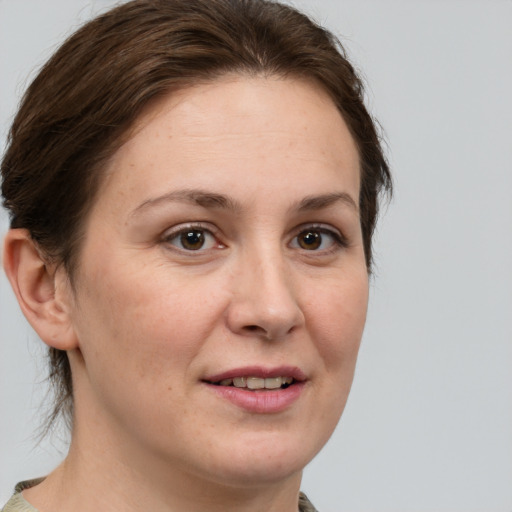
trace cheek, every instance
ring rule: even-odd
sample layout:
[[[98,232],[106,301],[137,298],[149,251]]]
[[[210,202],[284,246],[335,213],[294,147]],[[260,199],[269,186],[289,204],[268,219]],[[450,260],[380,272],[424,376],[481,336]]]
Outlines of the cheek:
[[[151,273],[110,264],[104,267],[103,279],[88,279],[89,289],[82,287],[76,318],[76,327],[84,366],[78,370],[85,388],[89,389],[106,410],[123,422],[128,416],[133,420],[133,429],[142,428],[148,417],[152,417],[167,404],[169,408],[185,397],[189,382],[195,378],[193,362],[214,328],[215,319],[219,316],[219,299],[211,293],[199,293],[206,284],[203,279],[203,286],[181,283],[175,274],[172,279],[163,272]],[[184,410],[186,401],[179,405]]]
[[[200,350],[202,342],[207,338],[220,314],[221,301],[215,291],[220,289],[217,283],[210,283],[208,279],[184,279],[163,265],[155,268],[148,265],[127,265],[112,258],[107,262],[90,268],[88,276],[82,280],[79,311],[76,319],[80,344],[85,357],[93,350],[97,353],[101,352],[103,360],[111,364],[113,359],[124,362],[126,375],[128,367],[138,375],[142,373],[155,375],[171,364],[175,366],[190,360]]]
[[[340,276],[332,281],[329,288],[325,288],[323,293],[312,298],[309,309],[309,331],[315,347],[316,355],[319,359],[318,370],[313,377],[312,382],[315,388],[316,416],[319,420],[315,424],[315,434],[310,435],[317,440],[315,447],[317,451],[327,442],[339,421],[347,400],[353,380],[357,357],[366,317],[368,298],[368,279],[365,268],[363,272],[355,272],[346,277]]]
[[[309,316],[313,330],[312,335],[324,364],[327,373],[337,379],[342,378],[351,382],[365,323],[368,303],[368,279],[366,271],[354,273],[348,278],[338,280],[330,286],[329,293],[325,293],[313,300]]]

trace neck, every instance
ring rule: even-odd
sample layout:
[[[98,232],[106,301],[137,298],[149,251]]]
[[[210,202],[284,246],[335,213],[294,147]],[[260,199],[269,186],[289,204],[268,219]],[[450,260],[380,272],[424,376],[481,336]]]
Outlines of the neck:
[[[278,482],[223,482],[207,479],[148,454],[126,449],[126,444],[119,439],[115,442],[107,436],[96,436],[92,439],[85,433],[74,432],[73,439],[69,453],[64,462],[39,485],[24,492],[24,497],[41,512],[86,512],[100,510],[107,512],[139,512],[143,510],[151,510],[161,512],[235,512],[297,512],[301,473],[296,473]]]

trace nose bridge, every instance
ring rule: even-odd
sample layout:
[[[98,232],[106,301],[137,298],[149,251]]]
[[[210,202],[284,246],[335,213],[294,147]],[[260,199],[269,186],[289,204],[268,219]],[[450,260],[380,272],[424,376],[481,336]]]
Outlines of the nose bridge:
[[[287,266],[283,256],[282,251],[275,250],[271,247],[265,247],[258,250],[253,250],[255,287],[253,291],[253,297],[257,297],[263,309],[270,311],[277,310],[283,307],[289,302],[295,303],[295,296]]]
[[[244,248],[234,285],[231,308],[231,328],[239,333],[246,333],[258,334],[268,339],[277,339],[285,336],[304,321],[303,315],[298,298],[291,269],[280,243],[267,240]]]

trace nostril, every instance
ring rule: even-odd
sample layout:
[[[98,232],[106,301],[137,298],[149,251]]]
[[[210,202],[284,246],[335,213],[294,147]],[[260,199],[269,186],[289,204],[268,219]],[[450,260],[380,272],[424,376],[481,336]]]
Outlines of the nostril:
[[[245,325],[244,328],[245,332],[265,339],[270,340],[274,338],[274,335],[268,330],[256,324]]]
[[[270,337],[268,332],[262,327],[256,324],[245,325],[244,329],[246,333],[254,333],[255,335],[262,336],[266,338]]]

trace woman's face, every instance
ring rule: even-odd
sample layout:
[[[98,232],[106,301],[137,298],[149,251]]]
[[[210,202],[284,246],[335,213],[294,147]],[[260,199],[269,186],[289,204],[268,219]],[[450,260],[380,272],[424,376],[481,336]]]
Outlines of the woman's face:
[[[209,84],[196,86],[161,99],[140,120],[131,139],[115,154],[108,166],[107,176],[88,220],[70,316],[79,349],[71,353],[76,405],[76,435],[87,432],[128,464],[151,467],[154,461],[206,480],[241,485],[278,481],[299,473],[328,439],[339,418],[349,393],[367,309],[368,283],[358,209],[360,176],[357,150],[346,125],[329,97],[315,84],[288,79],[227,77]]]

